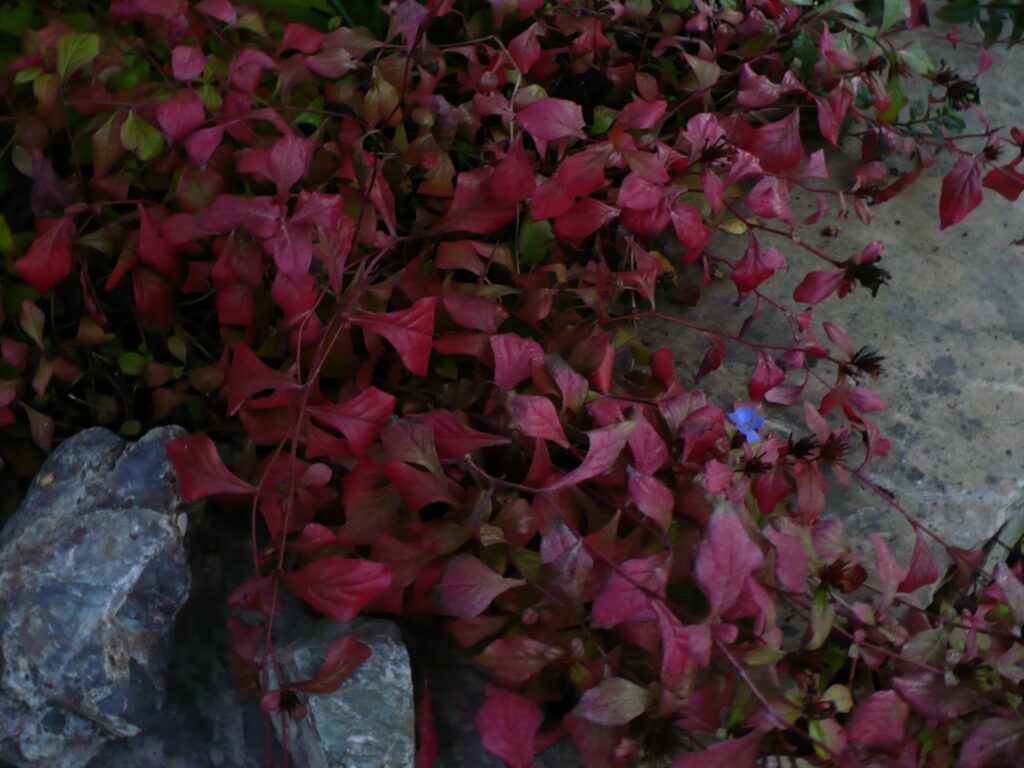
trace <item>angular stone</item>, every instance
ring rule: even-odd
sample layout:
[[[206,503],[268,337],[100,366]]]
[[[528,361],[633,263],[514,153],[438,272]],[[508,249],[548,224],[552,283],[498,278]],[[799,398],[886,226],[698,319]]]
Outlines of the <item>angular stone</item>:
[[[298,723],[289,720],[288,742],[294,764],[310,768],[412,768],[415,749],[415,717],[412,679],[409,658],[397,625],[384,620],[359,618],[351,622],[321,621],[304,633],[300,639],[278,649],[282,670],[288,680],[301,680],[313,677],[321,667],[327,650],[336,639],[350,633],[371,648],[372,656],[333,694],[304,696],[310,714]],[[280,718],[275,716],[275,726],[280,728]]]
[[[174,618],[189,593],[189,573],[184,545],[188,509],[178,497],[173,472],[162,447],[182,430],[158,427],[130,446],[106,429],[90,429],[66,441],[44,464],[20,507],[0,534],[0,699],[0,760],[22,767],[77,768],[85,765],[108,739],[137,734],[152,723],[163,705],[165,673]]]

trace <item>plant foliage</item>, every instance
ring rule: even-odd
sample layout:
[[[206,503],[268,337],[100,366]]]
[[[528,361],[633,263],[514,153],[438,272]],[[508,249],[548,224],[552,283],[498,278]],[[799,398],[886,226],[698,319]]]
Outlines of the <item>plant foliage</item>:
[[[128,0],[64,2],[46,10],[26,0],[0,9],[5,48],[1,250],[5,257],[0,408],[8,463],[27,472],[37,458],[18,438],[48,451],[56,435],[85,422],[111,424],[128,436],[157,421],[182,421],[195,432],[168,445],[184,498],[214,496],[251,513],[255,575],[232,595],[236,666],[274,716],[304,717],[303,697],[333,690],[367,657],[365,645],[342,637],[313,680],[281,680],[270,633],[283,589],[338,621],[368,611],[443,626],[494,672],[477,724],[484,747],[514,768],[528,767],[553,739],[572,738],[585,767],[634,766],[642,754],[667,756],[675,765],[753,765],[759,755],[788,756],[813,765],[1000,766],[1021,761],[1024,593],[1019,568],[1000,567],[986,587],[918,609],[909,596],[940,581],[931,546],[944,547],[960,589],[979,571],[981,553],[948,547],[919,523],[912,561],[901,564],[875,535],[872,580],[838,522],[824,519],[829,482],[865,481],[863,463],[891,449],[871,417],[885,404],[870,387],[882,357],[815,313],[817,303],[885,285],[881,242],[837,258],[800,241],[790,195],[799,188],[818,200],[807,226],[852,210],[868,224],[873,206],[900,194],[940,152],[955,157],[938,201],[942,227],[955,224],[977,206],[986,187],[1014,200],[1024,188],[1017,130],[1008,141],[989,129],[979,145],[955,136],[979,98],[972,79],[933,65],[918,42],[897,44],[892,35],[925,22],[922,0],[871,3],[764,0],[402,0],[391,3],[277,0]],[[660,284],[705,287],[715,273],[731,278],[748,321],[738,336],[655,310]],[[645,344],[638,323],[650,317],[706,339],[708,352],[683,378],[671,351]],[[755,362],[739,403],[713,403],[696,385],[741,349]],[[800,250],[816,259],[785,306],[763,290]],[[791,336],[757,343],[746,333],[764,311],[782,313]],[[852,179],[832,178],[826,161],[844,140],[861,145]],[[790,407],[805,426],[789,436],[765,425],[764,413]],[[718,228],[748,238],[741,258],[721,256],[711,242]],[[429,765],[438,748],[424,701],[419,766]],[[228,467],[210,435],[240,449]],[[789,255],[764,242],[766,232],[790,238]]]

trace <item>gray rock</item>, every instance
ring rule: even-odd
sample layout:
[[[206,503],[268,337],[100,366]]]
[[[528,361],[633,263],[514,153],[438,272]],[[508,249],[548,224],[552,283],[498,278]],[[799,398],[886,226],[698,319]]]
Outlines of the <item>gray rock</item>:
[[[229,613],[228,600],[232,588],[252,577],[253,564],[246,530],[219,518],[216,526],[195,525],[191,533],[192,587],[189,599],[177,618],[166,680],[166,704],[160,717],[143,734],[107,743],[90,764],[89,768],[256,768],[267,765],[267,724],[254,696],[244,696],[231,668],[232,656],[227,621]]]
[[[108,739],[135,735],[153,723],[164,702],[164,679],[174,618],[187,597],[190,579],[184,545],[188,508],[180,500],[163,444],[182,432],[176,428],[158,428],[131,445],[104,429],[90,429],[65,442],[44,464],[22,504],[0,534],[0,692],[0,759],[19,767],[78,768],[85,765]]]
[[[308,679],[316,674],[330,645],[344,634],[351,633],[371,648],[372,656],[333,694],[304,697],[310,714],[298,723],[289,720],[288,744],[295,764],[304,768],[412,768],[415,749],[415,718],[412,680],[408,654],[396,625],[388,621],[373,619],[357,619],[346,623],[323,620],[297,640],[277,650],[282,670],[288,680]],[[275,726],[280,727],[280,718],[275,717]]]

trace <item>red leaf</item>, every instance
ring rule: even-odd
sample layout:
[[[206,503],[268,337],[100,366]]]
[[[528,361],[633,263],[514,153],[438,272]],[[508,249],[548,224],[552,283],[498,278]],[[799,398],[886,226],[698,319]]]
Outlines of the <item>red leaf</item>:
[[[416,421],[429,425],[433,429],[435,446],[438,456],[443,460],[457,460],[478,450],[507,444],[511,441],[505,437],[475,430],[463,424],[456,413],[443,409],[435,409],[427,413],[416,417]]]
[[[289,683],[289,688],[300,692],[318,694],[329,694],[335,692],[372,654],[371,649],[351,634],[336,639],[328,649],[320,669],[314,677],[304,681]]]
[[[513,38],[508,45],[509,52],[521,74],[525,76],[541,56],[541,48],[538,38],[539,24],[535,23],[524,31]]]
[[[437,299],[433,297],[426,297],[419,300],[409,309],[387,313],[353,316],[351,322],[367,331],[383,336],[394,346],[406,368],[415,375],[423,376],[428,372]]]
[[[692,682],[695,672],[709,666],[713,640],[710,627],[706,624],[683,625],[662,602],[654,602],[653,606],[658,616],[662,645],[662,660],[661,673],[664,684],[672,691],[682,691]]]
[[[271,198],[266,196],[250,197],[227,194],[221,194],[216,197],[210,207],[200,218],[203,227],[214,232],[226,232],[237,227],[241,226],[257,238],[266,239],[273,237],[279,228],[282,213],[280,205]]]
[[[463,172],[458,175],[454,195],[451,206],[442,218],[433,226],[432,231],[436,234],[465,231],[480,234],[488,234],[496,231],[515,219],[518,208],[513,201],[496,197],[497,186],[493,181],[496,170],[492,168],[481,168],[476,170]]]
[[[203,0],[196,5],[196,10],[220,21],[230,26],[236,24],[238,20],[237,13],[229,0]]]
[[[14,263],[15,271],[41,293],[47,292],[70,273],[72,267],[71,242],[76,230],[73,219],[69,217],[55,219],[37,218],[37,234],[27,252]]]
[[[1024,189],[1024,175],[1009,166],[992,168],[985,176],[983,186],[992,189],[1010,201],[1016,201]]]
[[[942,677],[928,672],[919,672],[912,675],[893,678],[892,684],[895,689],[917,712],[925,717],[941,721],[947,721],[956,719],[979,708],[984,702],[981,695],[958,680],[955,685],[947,685]]]
[[[647,130],[653,127],[665,113],[667,108],[667,102],[663,100],[651,101],[634,100],[625,106],[615,121],[615,127],[624,130]]]
[[[268,161],[269,178],[275,183],[279,195],[284,195],[300,179],[305,175],[313,154],[313,144],[292,134],[287,134],[278,139],[269,152]]]
[[[587,137],[582,130],[585,124],[581,106],[577,102],[553,98],[541,98],[516,113],[516,118],[535,139],[542,141],[550,141],[572,136],[583,138]]]
[[[156,109],[156,117],[160,127],[172,142],[179,142],[191,135],[205,121],[205,110],[202,100],[193,90],[186,88],[177,92],[170,99],[160,103]]]
[[[176,46],[172,51],[172,72],[175,79],[179,81],[187,81],[195,78],[202,74],[206,64],[206,56],[198,46]]]
[[[785,378],[785,374],[771,358],[762,351],[758,353],[758,360],[748,386],[748,393],[752,400],[761,400],[767,392],[783,382]]]
[[[482,331],[493,334],[508,317],[508,313],[497,300],[473,294],[447,288],[442,291],[442,302],[447,312],[455,322],[464,327]]]
[[[741,67],[740,86],[736,101],[743,107],[764,107],[774,103],[778,98],[781,91],[780,86],[772,82],[765,76],[755,73],[748,62]]]
[[[515,203],[530,197],[534,190],[536,185],[533,168],[523,147],[521,138],[517,138],[510,148],[507,154],[495,168],[489,183],[496,199],[505,202]]]
[[[657,618],[652,602],[652,595],[656,598],[664,598],[671,556],[668,552],[644,558],[628,560],[610,573],[593,604],[592,615],[594,625],[603,628],[611,628],[624,623],[651,621]]]
[[[455,557],[449,562],[438,585],[439,596],[444,614],[464,618],[472,618],[483,612],[495,598],[508,590],[525,584],[525,580],[502,577],[472,555],[462,554]]]
[[[800,594],[806,591],[805,581],[808,574],[808,553],[803,543],[798,537],[781,533],[768,525],[764,530],[764,534],[772,544],[776,551],[775,568],[776,579],[783,589]]]
[[[633,466],[636,471],[648,475],[653,474],[670,463],[671,459],[665,442],[654,427],[645,419],[640,419],[629,440],[630,449],[633,455]]]
[[[365,560],[350,559],[333,555],[314,561],[301,570],[282,573],[281,578],[290,591],[316,609],[337,621],[348,621],[356,617],[363,607],[385,591],[391,583],[391,570],[385,565]]]
[[[733,512],[721,511],[714,516],[706,531],[697,554],[695,572],[698,584],[708,599],[712,617],[718,617],[733,606],[750,574],[761,565],[763,558],[761,550],[751,541],[738,517]]]
[[[654,698],[649,691],[621,677],[614,677],[602,681],[599,685],[586,691],[572,713],[575,717],[581,717],[603,726],[619,726],[627,724],[644,713]]]
[[[507,407],[513,427],[527,436],[551,441],[563,447],[569,447],[569,443],[563,430],[557,411],[549,399],[541,396],[511,394],[507,401]]]
[[[224,128],[219,125],[197,131],[187,138],[185,142],[186,151],[191,162],[198,166],[205,165],[223,139]]]
[[[543,714],[538,706],[520,694],[489,686],[486,695],[486,700],[474,720],[485,749],[503,759],[509,768],[532,768],[537,732],[543,721]]]
[[[703,251],[711,236],[711,231],[704,223],[699,211],[694,207],[676,200],[671,206],[670,213],[674,230],[679,241],[688,248],[684,261],[688,264],[696,260]]]
[[[556,218],[554,228],[555,234],[561,237],[572,239],[579,239],[589,236],[616,217],[620,213],[617,209],[595,199],[587,197],[578,201],[566,212]]]
[[[307,409],[310,416],[342,433],[348,441],[357,457],[362,457],[380,434],[385,423],[392,414],[397,401],[394,396],[371,386],[352,399],[336,405],[321,406],[311,406]]]
[[[670,768],[708,768],[712,766],[727,766],[731,768],[756,768],[760,744],[763,736],[761,732],[755,731],[743,737],[718,743],[698,753],[686,754],[679,757],[671,764]]]
[[[822,301],[836,291],[843,282],[845,275],[845,269],[832,269],[828,270],[819,270],[810,272],[797,287],[794,291],[793,296],[794,301],[807,304],[816,304]]]
[[[325,37],[324,33],[300,23],[288,23],[285,27],[278,53],[291,50],[296,50],[307,55],[311,55],[319,51]]]
[[[667,531],[672,522],[672,518],[675,507],[675,498],[671,490],[656,479],[649,475],[630,470],[629,474],[628,487],[631,499],[641,512],[660,526],[663,531]]]
[[[166,444],[165,449],[177,475],[179,490],[182,499],[189,501],[217,494],[250,494],[256,491],[254,487],[237,477],[226,468],[219,456],[215,444],[207,435],[200,433],[175,439]]]
[[[983,194],[982,189],[981,166],[977,158],[970,158],[960,154],[954,167],[943,179],[940,198],[940,228],[944,229],[959,222],[978,206],[981,202]]]
[[[870,534],[869,538],[873,544],[876,554],[876,569],[881,583],[882,593],[879,608],[883,610],[889,606],[894,598],[899,584],[903,581],[907,574],[898,564],[883,538],[877,534]]]
[[[845,727],[850,742],[872,749],[887,750],[898,747],[905,737],[906,724],[910,713],[910,707],[900,697],[896,691],[887,690],[877,692],[857,703]]]
[[[229,66],[229,76],[231,84],[244,94],[251,94],[257,89],[262,73],[265,69],[277,70],[277,65],[267,54],[254,48],[246,48],[238,53],[232,60]]]
[[[764,125],[755,131],[755,138],[747,148],[760,160],[763,168],[770,173],[780,173],[800,165],[804,158],[804,152],[800,136],[800,110],[794,110],[788,116],[778,121]]]
[[[933,561],[930,549],[920,531],[916,531],[915,545],[908,570],[906,576],[897,587],[897,591],[901,593],[910,593],[923,586],[935,583],[940,574]]]
[[[417,746],[413,768],[434,768],[439,750],[438,738],[434,722],[432,702],[428,683],[425,680],[420,701],[416,709],[416,724]]]
[[[273,391],[297,389],[303,386],[291,376],[275,370],[263,363],[249,347],[243,343],[239,342],[234,345],[231,363],[225,378],[223,391],[227,398],[229,415],[235,415],[246,401],[259,392],[268,390]]]
[[[180,266],[177,254],[171,243],[161,236],[159,224],[153,219],[149,209],[139,203],[138,209],[140,221],[139,239],[136,251],[140,261],[156,269],[167,276],[176,279],[180,273]]]
[[[776,249],[770,248],[766,251],[762,250],[756,237],[751,235],[748,247],[743,257],[733,270],[732,279],[738,290],[738,301],[742,301],[758,286],[773,275],[777,270],[785,268],[786,262]]]
[[[401,461],[391,461],[385,467],[385,474],[400,496],[403,503],[413,511],[417,511],[431,504],[445,504],[457,508],[460,504],[459,493],[460,486],[448,477],[443,478],[431,472],[417,469]]]
[[[552,491],[562,488],[575,486],[584,481],[608,472],[616,462],[637,424],[636,420],[611,424],[610,426],[587,432],[589,443],[588,451],[583,461],[576,469],[545,486],[545,490]]]
[[[492,642],[476,659],[492,670],[497,680],[503,684],[518,686],[524,683],[549,664],[563,656],[564,652],[560,649],[526,636],[502,637]]]
[[[1012,765],[1020,765],[1024,750],[1024,724],[1019,717],[993,717],[978,722],[972,729],[960,748],[960,756],[955,768],[1001,768]]]
[[[544,349],[535,341],[523,338],[515,334],[502,334],[490,337],[490,346],[494,356],[495,364],[494,382],[503,390],[512,390],[520,382],[531,375],[531,363],[535,360],[539,362],[544,361]]]

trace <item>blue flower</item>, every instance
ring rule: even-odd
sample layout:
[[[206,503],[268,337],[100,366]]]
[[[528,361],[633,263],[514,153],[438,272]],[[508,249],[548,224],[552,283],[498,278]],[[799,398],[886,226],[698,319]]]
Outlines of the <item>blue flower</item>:
[[[756,408],[751,406],[741,406],[727,416],[729,419],[746,438],[750,442],[758,442],[761,438],[757,431],[765,422],[765,416],[759,416]]]

